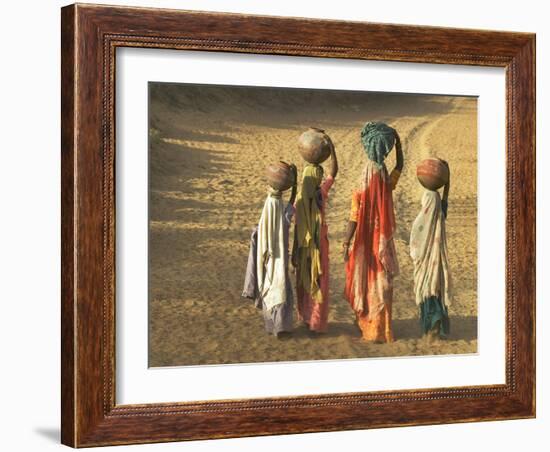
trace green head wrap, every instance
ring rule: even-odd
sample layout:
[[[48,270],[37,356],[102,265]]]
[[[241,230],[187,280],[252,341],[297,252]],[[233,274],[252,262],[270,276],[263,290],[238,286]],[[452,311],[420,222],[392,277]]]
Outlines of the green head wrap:
[[[367,122],[364,126],[361,132],[361,139],[365,152],[369,159],[381,165],[386,157],[395,145],[395,130],[384,123],[380,122]]]

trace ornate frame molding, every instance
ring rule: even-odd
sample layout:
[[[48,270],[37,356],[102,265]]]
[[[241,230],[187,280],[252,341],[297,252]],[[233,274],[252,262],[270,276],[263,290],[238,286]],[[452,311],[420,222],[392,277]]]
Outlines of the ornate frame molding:
[[[534,417],[535,409],[535,36],[531,34],[287,18],[84,5],[77,4],[62,8],[62,442],[73,447],[336,430]],[[235,400],[138,405],[115,405],[115,124],[115,79],[116,49],[120,47],[140,47],[227,52],[254,53],[505,67],[506,71],[507,144],[506,149],[506,383],[502,385]]]

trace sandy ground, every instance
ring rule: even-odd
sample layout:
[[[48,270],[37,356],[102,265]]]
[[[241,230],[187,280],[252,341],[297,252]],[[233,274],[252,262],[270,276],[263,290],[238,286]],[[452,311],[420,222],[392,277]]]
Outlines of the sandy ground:
[[[152,84],[150,88],[150,243],[149,365],[160,366],[447,354],[475,353],[477,349],[477,104],[474,98],[364,93],[188,86],[184,85]],[[329,201],[327,217],[331,247],[329,332],[315,338],[295,319],[295,332],[289,338],[279,339],[265,333],[261,314],[250,300],[241,298],[251,228],[257,223],[266,194],[264,171],[267,164],[280,159],[296,163],[300,172],[303,164],[295,145],[298,135],[310,125],[326,129],[336,146],[340,170]],[[396,244],[401,272],[395,283],[393,329],[397,341],[390,344],[368,344],[362,341],[354,322],[354,316],[342,294],[345,280],[341,246],[349,212],[351,191],[356,185],[365,160],[359,135],[362,125],[368,120],[381,120],[396,128],[402,139],[405,158],[405,168],[394,196],[398,229]],[[429,345],[421,338],[413,292],[413,268],[408,252],[409,229],[418,212],[422,189],[415,176],[416,163],[429,156],[443,157],[450,163],[452,178],[447,225],[448,243],[455,293],[451,314],[451,334],[449,340]],[[388,169],[393,167],[393,151],[387,161]]]

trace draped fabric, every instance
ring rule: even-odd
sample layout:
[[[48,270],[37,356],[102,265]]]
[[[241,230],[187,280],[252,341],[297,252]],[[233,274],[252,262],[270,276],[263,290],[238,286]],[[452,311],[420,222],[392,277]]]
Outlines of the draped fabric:
[[[438,297],[432,296],[424,300],[419,307],[419,317],[421,330],[423,334],[427,334],[435,329],[439,334],[441,336],[445,337],[449,335],[450,331],[450,322],[447,308]],[[439,328],[436,327],[439,323]]]
[[[257,280],[257,244],[258,226],[256,225],[252,231],[250,239],[249,252],[245,274],[244,284],[242,293],[242,297],[254,300],[257,307],[261,306],[259,299]]]
[[[281,299],[285,299],[285,303],[280,303],[270,308],[266,305],[265,301],[259,296],[257,268],[258,242],[258,224],[253,230],[250,239],[249,253],[242,296],[246,298],[253,299],[256,307],[262,310],[265,328],[267,332],[276,336],[282,332],[291,332],[293,328],[293,295],[291,283],[288,273],[288,269],[289,259],[288,255],[289,241],[289,231],[294,215],[295,210],[293,205],[288,202],[283,217],[284,260],[285,268],[285,293],[281,292]]]
[[[288,203],[283,216],[283,230],[285,258],[285,283],[286,301],[270,309],[266,306],[265,302],[261,305],[264,321],[265,328],[268,333],[275,335],[282,332],[291,332],[293,328],[293,295],[291,283],[288,272],[289,258],[288,252],[289,244],[289,231],[294,215],[294,206]]]
[[[298,263],[300,278],[297,284],[317,302],[321,303],[323,299],[319,283],[319,279],[322,274],[320,250],[322,216],[321,211],[321,202],[319,190],[323,174],[322,166],[309,164],[304,169],[301,187],[296,203],[296,221],[298,248]]]
[[[285,287],[286,275],[285,259],[287,252],[285,248],[283,222],[284,205],[279,192],[272,191],[266,199],[258,225],[257,242],[257,263],[256,267],[258,291],[259,297],[269,310],[286,302],[287,292]]]
[[[365,151],[369,159],[381,165],[394,146],[396,138],[396,131],[385,123],[377,122],[367,122],[364,126],[361,132],[361,140]]]
[[[328,228],[325,218],[327,200],[329,196],[329,192],[334,182],[334,178],[328,176],[321,184],[317,191],[318,198],[320,201],[321,217],[320,236],[320,245],[319,250],[321,265],[321,273],[319,277],[319,285],[321,298],[320,303],[312,298],[311,294],[306,291],[302,286],[302,271],[299,264],[296,270],[296,280],[297,306],[300,320],[307,325],[309,330],[317,332],[326,332],[328,325],[329,301],[329,251]],[[298,252],[306,250],[298,248]],[[297,218],[297,227],[300,222]],[[307,267],[304,271],[310,271]]]
[[[448,264],[445,221],[441,198],[437,191],[426,190],[422,198],[421,210],[413,224],[410,237],[410,252],[414,265],[414,285],[416,304],[419,305],[431,297],[437,297],[446,309],[452,304],[452,298],[450,269]]]
[[[372,317],[377,315],[382,311],[386,304],[391,303],[393,279],[399,272],[397,257],[393,237],[396,230],[390,179],[384,163],[380,165],[372,161],[368,161],[363,172],[360,183],[362,188],[353,194],[354,204],[358,205],[355,238],[346,267],[346,285],[345,294],[353,310],[358,314],[368,314]]]

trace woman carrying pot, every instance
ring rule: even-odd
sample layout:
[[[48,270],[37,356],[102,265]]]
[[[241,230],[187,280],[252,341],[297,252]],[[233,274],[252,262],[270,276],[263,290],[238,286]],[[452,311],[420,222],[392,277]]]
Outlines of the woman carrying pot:
[[[300,319],[305,323],[310,331],[321,333],[327,331],[329,304],[329,255],[328,226],[326,222],[326,206],[329,193],[338,172],[338,164],[334,146],[331,139],[321,130],[312,128],[300,136],[300,152],[308,163],[304,168],[301,185],[296,203],[296,219],[295,234],[292,258],[292,263],[296,267],[297,285],[297,302]],[[320,164],[330,156],[330,167],[328,176],[323,179],[324,171]]]
[[[346,267],[346,282],[345,295],[356,315],[356,319],[364,340],[371,342],[393,342],[393,335],[391,323],[394,279],[399,271],[394,241],[394,236],[396,228],[392,193],[396,186],[403,167],[403,154],[399,137],[396,131],[384,123],[376,122],[367,122],[361,132],[361,140],[367,159],[356,190],[352,194],[350,215],[345,240],[343,244]],[[387,170],[384,160],[395,146],[396,152],[396,166],[390,174]]]

